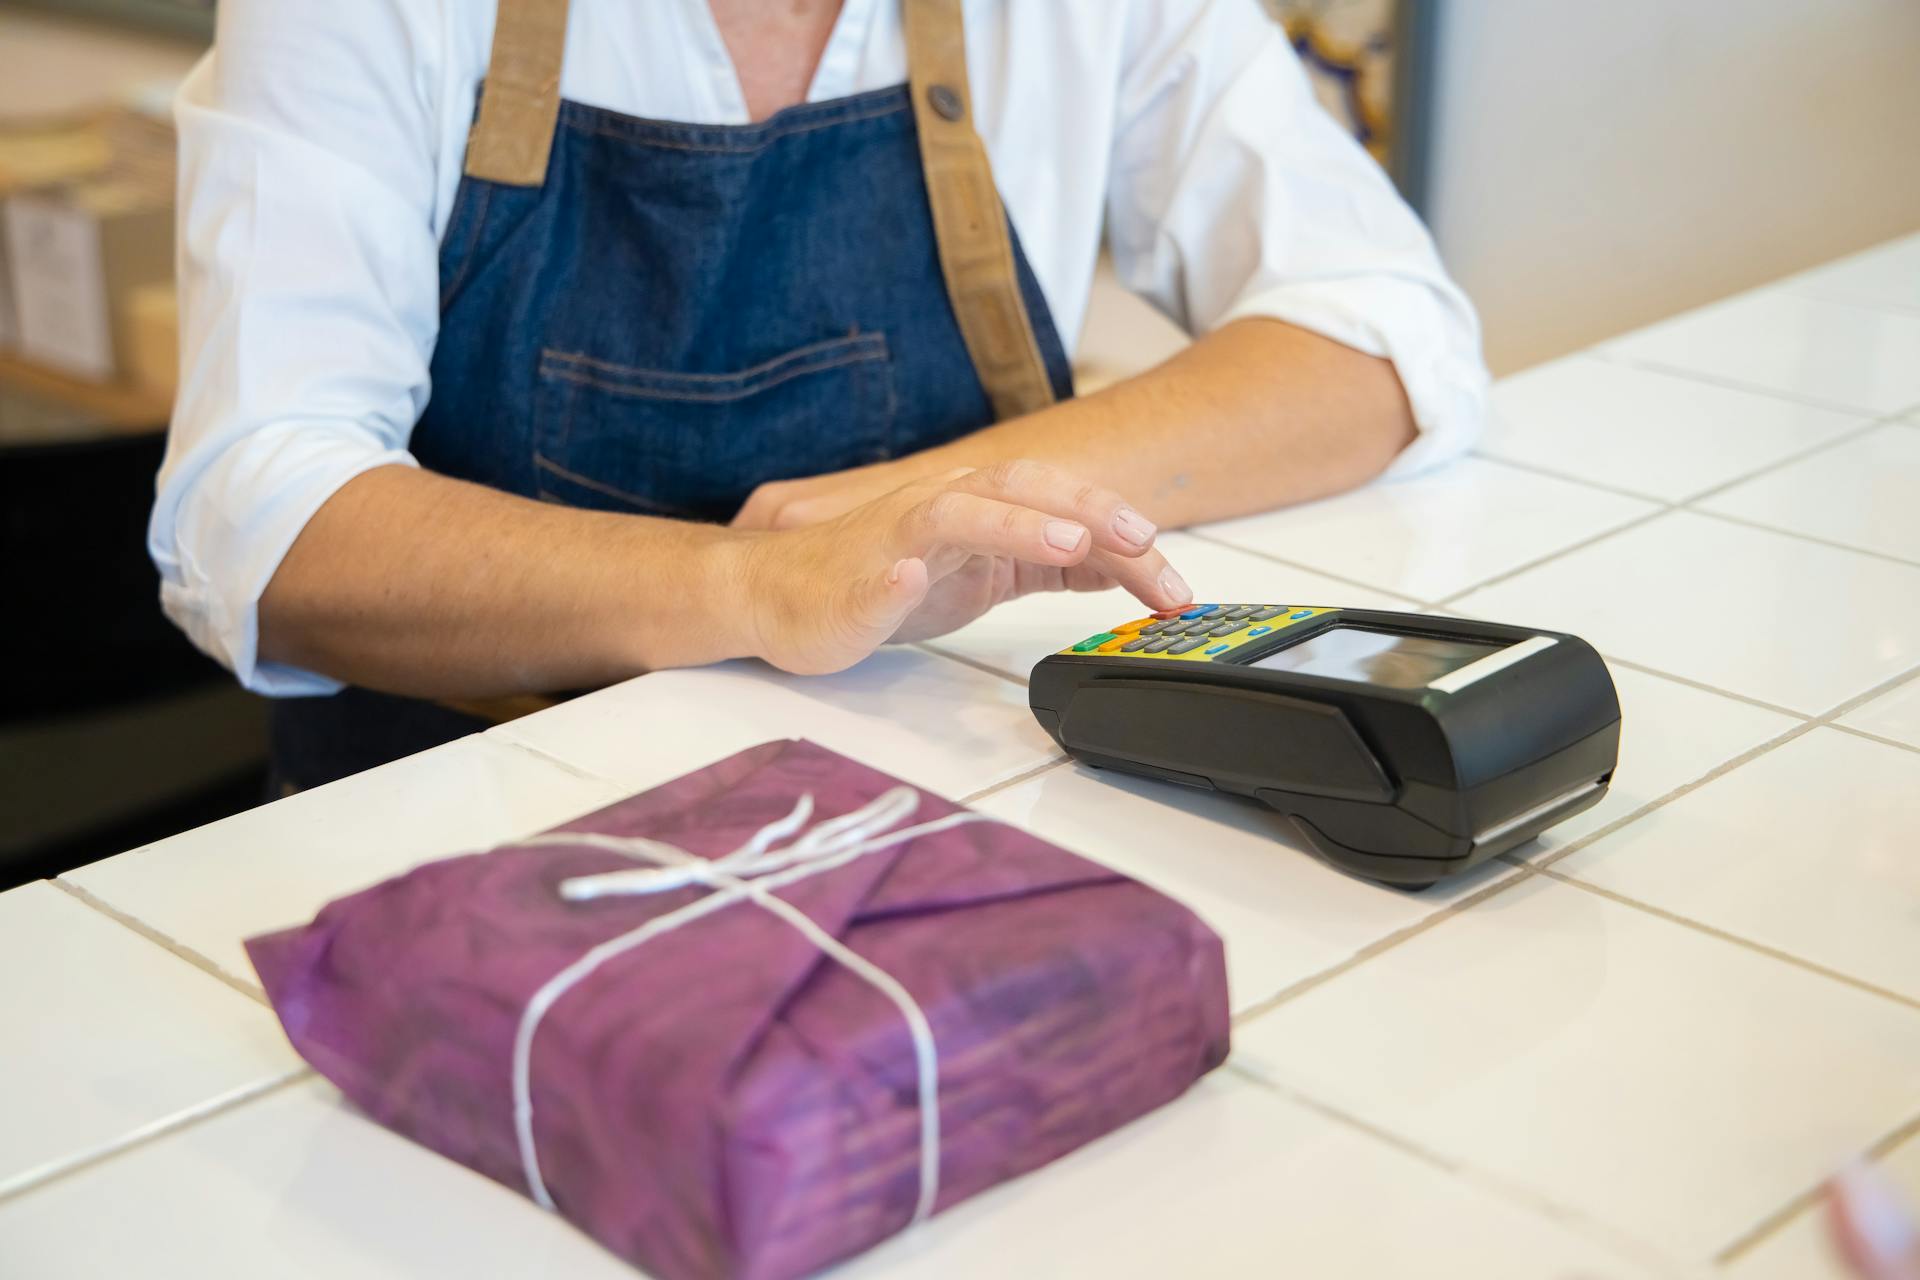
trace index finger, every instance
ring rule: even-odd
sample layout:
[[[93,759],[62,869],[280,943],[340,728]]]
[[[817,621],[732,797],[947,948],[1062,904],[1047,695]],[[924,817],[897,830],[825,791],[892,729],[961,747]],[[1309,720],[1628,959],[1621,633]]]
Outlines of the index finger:
[[[1079,523],[1091,532],[1096,548],[1121,556],[1132,557],[1144,555],[1152,545],[1158,528],[1118,494],[1051,465],[1034,461],[1012,460],[970,471],[948,481],[949,487],[1044,512]]]

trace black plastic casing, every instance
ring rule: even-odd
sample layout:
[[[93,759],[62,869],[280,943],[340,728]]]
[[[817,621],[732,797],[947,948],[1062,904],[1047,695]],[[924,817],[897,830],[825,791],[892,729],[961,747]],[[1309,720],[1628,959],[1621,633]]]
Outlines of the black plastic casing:
[[[1037,720],[1066,751],[1084,763],[1248,797],[1288,815],[1323,858],[1367,878],[1410,887],[1426,886],[1530,840],[1548,827],[1593,805],[1606,793],[1617,759],[1621,715],[1611,676],[1593,647],[1571,635],[1462,619],[1342,608],[1277,632],[1268,642],[1242,644],[1223,661],[1187,662],[1090,653],[1049,655],[1032,669],[1028,700]],[[1245,665],[1337,625],[1509,645],[1545,635],[1556,642],[1451,693],[1422,687],[1405,689]]]

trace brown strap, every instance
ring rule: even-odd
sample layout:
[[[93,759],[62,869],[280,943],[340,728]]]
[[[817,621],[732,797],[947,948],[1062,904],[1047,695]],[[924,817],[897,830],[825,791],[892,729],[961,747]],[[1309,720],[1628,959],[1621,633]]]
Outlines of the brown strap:
[[[942,273],[962,337],[998,420],[1014,417],[1048,406],[1055,399],[1021,292],[1005,219],[985,149],[972,124],[961,0],[903,0],[911,95]],[[510,185],[537,186],[544,182],[557,116],[569,0],[499,0],[490,62],[477,120],[470,136],[465,171],[470,176]],[[529,696],[442,703],[498,723],[552,705],[553,698]]]
[[[470,135],[465,166],[466,175],[509,185],[540,186],[544,181],[560,103],[560,83],[569,5],[568,0],[499,0],[490,59],[477,119]]]
[[[973,127],[961,0],[902,0],[910,84],[926,187],[931,206],[940,262],[950,300],[969,355],[999,420],[1030,413],[1054,402],[1054,396],[1021,292],[1005,219],[984,145]]]
[[[972,123],[961,0],[902,0],[911,94],[941,268],[962,338],[999,420],[1051,405],[1054,396],[1020,289],[1009,237],[986,151]],[[467,175],[510,185],[539,186],[544,180],[557,119],[569,0],[499,0],[489,66],[477,120],[470,136],[465,168]]]

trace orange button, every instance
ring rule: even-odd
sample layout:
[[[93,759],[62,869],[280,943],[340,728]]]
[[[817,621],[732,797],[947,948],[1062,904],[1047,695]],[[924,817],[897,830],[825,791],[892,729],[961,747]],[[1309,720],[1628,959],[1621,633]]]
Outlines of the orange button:
[[[1132,642],[1133,637],[1122,635],[1100,646],[1097,651],[1103,653],[1115,651],[1124,645]]]
[[[1109,629],[1116,635],[1129,635],[1137,632],[1143,627],[1155,620],[1151,617],[1128,622]]]

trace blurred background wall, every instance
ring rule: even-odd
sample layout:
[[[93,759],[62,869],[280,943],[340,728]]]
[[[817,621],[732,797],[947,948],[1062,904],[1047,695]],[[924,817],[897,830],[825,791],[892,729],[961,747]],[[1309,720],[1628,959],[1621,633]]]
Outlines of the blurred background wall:
[[[1363,81],[1382,51],[1363,35],[1406,29],[1399,5],[1420,6],[1434,19],[1423,82],[1426,144],[1423,203],[1448,262],[1483,310],[1490,363],[1499,374],[1912,229],[1920,216],[1920,0],[1297,0],[1265,0],[1304,48],[1358,49]],[[192,42],[162,34],[52,18],[0,2],[0,114],[59,109],[183,71],[193,56]],[[1086,337],[1089,361],[1114,372],[1158,357],[1180,343],[1178,334],[1123,296],[1108,279]]]
[[[1427,211],[1448,263],[1481,308],[1493,370],[1504,373],[1920,226],[1920,0],[1454,0],[1441,4],[1434,63]]]
[[[181,79],[201,52],[204,41],[144,26],[79,20],[49,6],[10,8],[0,4],[0,119],[63,114],[88,109],[144,85],[163,85]]]

